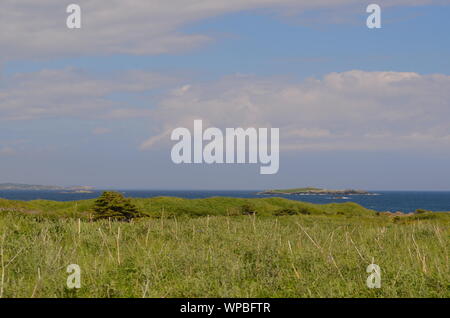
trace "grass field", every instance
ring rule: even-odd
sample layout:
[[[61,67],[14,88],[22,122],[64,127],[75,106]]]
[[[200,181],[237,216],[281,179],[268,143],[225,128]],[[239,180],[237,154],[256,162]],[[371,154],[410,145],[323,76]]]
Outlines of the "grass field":
[[[148,216],[129,223],[104,221],[90,222],[88,210],[93,201],[67,202],[34,201],[28,202],[0,200],[0,297],[449,297],[449,213],[425,213],[401,217],[380,215],[352,203],[325,205],[317,205],[281,199],[243,199],[217,198],[198,200],[188,200],[173,198],[133,199],[133,201]],[[381,289],[368,289],[366,267],[373,262],[381,266]],[[68,289],[66,268],[69,264],[78,264],[81,268],[81,289]],[[240,215],[240,206],[249,203],[258,215]],[[285,210],[295,210],[297,215],[279,216]]]

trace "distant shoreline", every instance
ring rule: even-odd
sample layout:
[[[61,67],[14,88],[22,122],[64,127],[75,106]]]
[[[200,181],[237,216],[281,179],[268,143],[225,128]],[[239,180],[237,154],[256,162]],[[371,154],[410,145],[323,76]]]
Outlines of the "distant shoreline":
[[[70,186],[70,187],[47,185],[35,185],[27,184],[7,183],[2,183],[0,186],[0,191],[67,191],[85,193],[89,193],[94,190],[94,187],[88,186]]]

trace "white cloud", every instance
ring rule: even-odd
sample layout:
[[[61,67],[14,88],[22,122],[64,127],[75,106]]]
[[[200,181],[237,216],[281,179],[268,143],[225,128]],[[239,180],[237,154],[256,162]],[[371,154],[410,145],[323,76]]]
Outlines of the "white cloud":
[[[0,88],[0,120],[24,120],[61,117],[94,118],[100,117],[117,119],[147,116],[149,104],[143,108],[133,107],[127,103],[113,99],[110,95],[123,93],[130,94],[136,94],[163,87],[176,81],[175,79],[162,75],[149,72],[135,71],[130,71],[101,77],[92,75],[72,68],[67,68],[59,70],[44,70],[33,73],[20,73],[3,79]]]
[[[450,147],[450,76],[437,74],[433,75],[421,75],[416,73],[396,72],[368,72],[356,70],[340,73],[331,73],[319,79],[311,78],[297,84],[280,78],[228,77],[216,82],[200,85],[191,84],[189,90],[183,90],[183,95],[177,90],[162,100],[152,114],[152,120],[160,125],[160,133],[143,143],[141,148],[148,149],[154,146],[159,141],[169,141],[166,132],[180,126],[191,127],[193,119],[202,119],[210,125],[222,128],[229,127],[279,127],[281,136],[281,147],[286,150],[371,149],[391,149],[409,147]]]
[[[152,131],[152,136],[142,142],[141,149],[150,149],[158,145],[168,145],[170,132],[177,127],[191,127],[194,119],[203,119],[205,126],[230,127],[275,127],[281,129],[281,148],[287,150],[365,149],[426,148],[449,148],[450,142],[450,76],[440,74],[428,75],[406,72],[369,72],[357,70],[339,73],[331,73],[319,78],[310,78],[300,82],[274,77],[263,78],[242,75],[228,76],[216,81],[201,84],[190,81],[189,84],[179,85],[179,80],[152,73],[131,71],[110,75],[96,76],[74,69],[68,68],[60,70],[45,70],[34,73],[21,73],[3,79],[4,84],[0,90],[0,121],[51,118],[67,118],[117,120],[132,118],[145,119]],[[167,92],[149,97],[143,93],[162,87]],[[105,133],[101,126],[95,133]],[[122,95],[119,99],[112,97]]]
[[[360,0],[219,0],[110,0],[106,1],[90,0],[76,0],[82,9],[82,28],[78,30],[70,30],[66,28],[66,6],[70,3],[57,0],[1,0],[0,5],[0,35],[1,59],[7,60],[21,58],[49,58],[65,56],[122,54],[140,55],[170,53],[188,50],[211,41],[210,37],[204,34],[191,34],[180,31],[182,27],[190,23],[224,14],[253,9],[264,9],[277,10],[283,15],[290,15],[308,10],[337,9],[352,7],[362,8]],[[403,5],[407,6],[434,3],[449,3],[449,0],[378,0],[377,3],[383,6]]]

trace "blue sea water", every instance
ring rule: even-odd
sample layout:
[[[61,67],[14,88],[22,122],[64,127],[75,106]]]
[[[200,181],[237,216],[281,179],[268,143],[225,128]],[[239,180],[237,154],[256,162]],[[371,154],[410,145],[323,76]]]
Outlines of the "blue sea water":
[[[196,198],[203,198],[219,196],[246,198],[283,197],[294,200],[323,204],[335,202],[337,203],[346,202],[355,202],[365,207],[378,211],[389,211],[393,212],[400,211],[409,213],[413,212],[417,209],[423,209],[433,211],[450,211],[450,191],[374,191],[377,195],[354,195],[346,197],[347,199],[338,198],[328,195],[258,195],[259,190],[251,191],[196,191],[152,190],[118,190],[128,197],[148,198],[159,196],[171,196],[191,199]],[[99,190],[88,193],[67,193],[60,191],[0,191],[0,198],[15,200],[22,200],[26,201],[40,199],[60,201],[67,201],[97,198],[103,192]]]

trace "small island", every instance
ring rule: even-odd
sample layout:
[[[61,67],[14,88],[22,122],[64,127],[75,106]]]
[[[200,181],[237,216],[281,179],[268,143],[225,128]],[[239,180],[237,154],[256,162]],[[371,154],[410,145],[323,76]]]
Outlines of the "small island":
[[[366,191],[360,190],[349,189],[341,190],[334,190],[318,188],[310,187],[306,187],[302,188],[282,189],[268,190],[257,193],[260,194],[266,195],[281,194],[304,195],[337,195],[341,196],[354,195],[374,195],[374,194]]]

